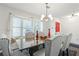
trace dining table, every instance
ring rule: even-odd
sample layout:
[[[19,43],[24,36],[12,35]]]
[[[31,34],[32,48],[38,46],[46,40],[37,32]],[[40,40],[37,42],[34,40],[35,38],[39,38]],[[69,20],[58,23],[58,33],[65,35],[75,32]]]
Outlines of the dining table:
[[[30,41],[23,39],[21,40],[21,44],[17,44],[21,46],[19,49],[19,51],[23,52],[21,51],[25,50],[28,50],[31,57],[32,56],[34,55],[32,54],[39,50],[44,48],[45,50],[45,42],[50,40],[54,40],[52,39],[56,37],[56,36],[51,37],[53,38],[48,38],[44,40],[39,39],[37,40],[30,40]]]

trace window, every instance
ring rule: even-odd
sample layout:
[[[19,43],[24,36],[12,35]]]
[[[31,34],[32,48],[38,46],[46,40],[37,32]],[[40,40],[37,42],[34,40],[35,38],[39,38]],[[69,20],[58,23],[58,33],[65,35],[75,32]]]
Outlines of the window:
[[[43,32],[43,22],[40,22],[40,31]]]
[[[11,16],[11,21],[12,25],[11,23],[12,27],[11,25],[12,31],[11,29],[11,34],[13,37],[20,36],[24,36],[26,32],[31,31],[32,31],[32,21],[27,19],[25,19],[15,16]]]
[[[17,17],[12,17],[11,20],[12,18],[11,22],[12,20],[11,24],[12,22],[12,28],[11,35],[14,36],[21,36],[21,19]]]
[[[23,37],[27,31],[28,32],[33,31],[33,29],[32,26],[33,28],[32,21],[27,20],[23,20]]]
[[[38,21],[34,22],[34,23],[33,25],[33,21],[29,19],[31,18],[23,18],[11,15],[10,20],[11,20],[10,24],[11,22],[11,31],[10,31],[12,36],[14,37],[19,36],[25,36],[26,31],[27,32],[31,32],[30,31],[34,32],[35,29],[36,32],[36,30],[41,31],[43,31],[43,22]],[[34,29],[32,28],[34,27]]]
[[[34,28],[36,32],[37,30],[41,32],[43,32],[43,21],[42,23],[39,19],[39,21],[35,21],[34,24]]]

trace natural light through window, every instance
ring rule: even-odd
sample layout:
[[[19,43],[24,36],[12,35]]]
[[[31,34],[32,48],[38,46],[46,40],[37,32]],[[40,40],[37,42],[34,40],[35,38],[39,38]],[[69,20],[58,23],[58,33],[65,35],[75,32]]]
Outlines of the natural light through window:
[[[10,17],[11,23],[11,31],[10,31],[12,36],[14,37],[19,36],[25,36],[25,33],[30,32],[36,32],[37,30],[42,32],[43,30],[43,22],[39,21],[34,21],[34,25],[33,22],[33,20],[29,18],[23,18],[11,15],[11,19]],[[34,26],[34,30],[33,28]]]

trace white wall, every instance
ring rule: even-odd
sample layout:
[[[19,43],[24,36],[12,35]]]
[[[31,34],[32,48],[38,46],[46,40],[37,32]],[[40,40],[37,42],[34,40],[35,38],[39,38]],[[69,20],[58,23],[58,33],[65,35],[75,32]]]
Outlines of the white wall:
[[[79,16],[77,16],[69,18],[61,19],[61,33],[64,34],[72,33],[73,36],[72,37],[71,43],[74,43],[79,44]]]
[[[7,34],[8,32],[9,34],[10,28],[9,30],[10,25],[10,21],[9,17],[10,19],[9,14],[11,13],[18,16],[25,17],[33,17],[37,19],[39,17],[35,15],[27,12],[15,9],[6,7],[7,6],[0,5],[0,34],[3,33]]]
[[[1,6],[0,7],[0,33],[6,33],[8,29],[8,27],[9,15],[8,9]]]

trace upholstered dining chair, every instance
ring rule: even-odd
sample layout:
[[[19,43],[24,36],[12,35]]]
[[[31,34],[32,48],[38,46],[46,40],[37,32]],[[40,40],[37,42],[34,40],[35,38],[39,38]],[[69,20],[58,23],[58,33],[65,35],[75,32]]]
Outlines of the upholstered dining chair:
[[[38,35],[40,36],[44,36],[44,33],[43,32],[39,32]]]
[[[29,32],[25,34],[25,40],[28,41],[36,39],[35,38],[35,34],[33,32]]]
[[[10,43],[10,47],[11,51],[18,49],[19,49],[18,45],[16,41],[16,39],[12,38],[11,37]]]
[[[65,40],[63,42],[63,46],[61,50],[63,53],[62,55],[65,56],[63,55],[67,55],[68,57],[69,53],[69,47],[70,41],[72,38],[72,33],[70,33],[70,34],[65,36],[64,38]],[[66,36],[66,40],[65,38]]]
[[[0,51],[1,49],[1,39],[0,41]]]
[[[69,45],[72,38],[72,33],[70,33],[67,38],[68,39],[66,44],[65,49],[69,48]]]
[[[12,52],[10,52],[10,47],[9,40],[6,38],[1,38],[0,42],[1,40],[1,46],[3,53],[4,56],[27,56],[27,54],[25,54],[17,49]]]
[[[1,45],[1,46],[3,53],[4,56],[9,56],[10,55],[9,48],[9,40],[5,38],[0,38],[1,43],[0,41]]]
[[[10,45],[10,49],[11,53],[10,51],[11,55],[16,56],[25,56],[25,55],[29,56],[29,52],[26,50],[21,51],[23,52],[19,51],[20,47],[19,49],[19,44],[17,44],[21,42],[20,41],[16,41],[18,40],[12,38],[11,41]]]
[[[61,45],[61,41],[62,37],[60,36],[56,36],[55,38],[46,42],[45,51],[45,55],[48,56],[58,56],[61,48],[62,46]]]

